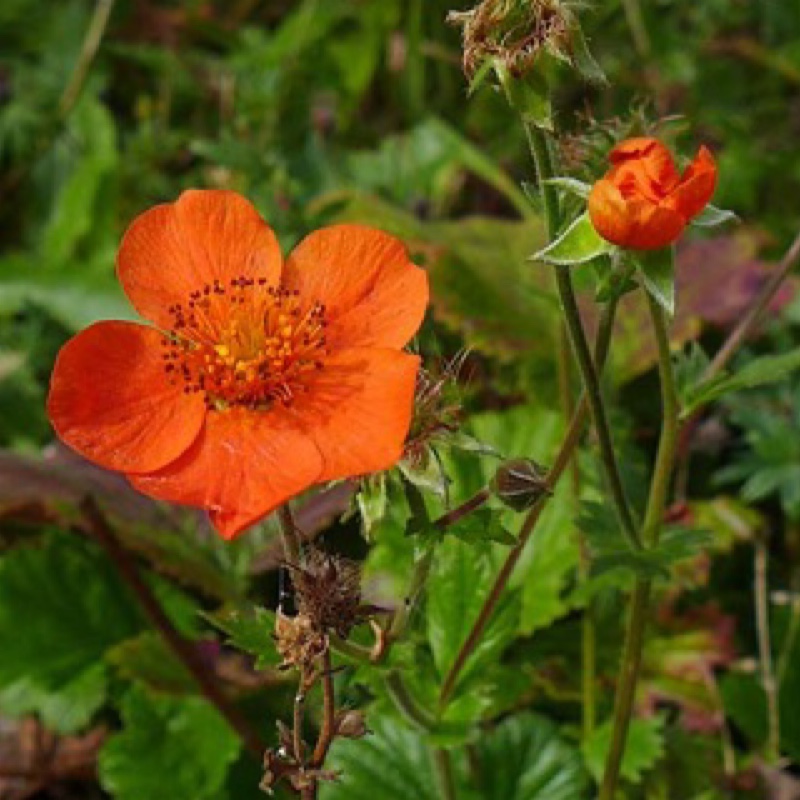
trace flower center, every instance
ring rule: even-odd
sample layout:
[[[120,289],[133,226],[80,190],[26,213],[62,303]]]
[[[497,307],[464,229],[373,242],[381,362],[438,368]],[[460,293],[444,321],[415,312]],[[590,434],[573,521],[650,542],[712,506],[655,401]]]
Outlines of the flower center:
[[[173,383],[183,381],[185,394],[203,393],[208,408],[219,409],[237,406],[258,410],[269,409],[276,401],[289,406],[296,395],[307,391],[310,376],[322,368],[325,354],[325,306],[317,302],[304,311],[301,306],[298,291],[269,286],[266,279],[255,279],[242,276],[233,280],[226,286],[217,281],[191,293],[186,303],[170,307],[173,324],[163,340],[165,370]]]

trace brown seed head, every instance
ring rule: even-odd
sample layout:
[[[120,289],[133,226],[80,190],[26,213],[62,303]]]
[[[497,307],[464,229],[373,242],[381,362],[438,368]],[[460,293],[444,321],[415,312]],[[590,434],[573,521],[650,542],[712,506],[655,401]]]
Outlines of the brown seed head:
[[[484,0],[471,10],[463,12],[449,12],[448,21],[463,26],[463,69],[470,81],[487,61],[499,63],[516,79],[530,72],[541,53],[547,52],[559,58],[568,59],[570,55],[571,32],[575,23],[575,16],[567,4],[558,0]]]

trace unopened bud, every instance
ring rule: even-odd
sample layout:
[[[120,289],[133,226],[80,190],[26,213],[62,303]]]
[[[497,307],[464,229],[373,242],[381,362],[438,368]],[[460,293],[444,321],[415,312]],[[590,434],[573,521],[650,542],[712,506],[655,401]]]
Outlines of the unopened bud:
[[[547,482],[548,470],[530,459],[514,459],[503,463],[497,470],[491,483],[491,487],[496,496],[507,506],[516,511],[525,511],[535,504],[542,496],[553,494]]]
[[[365,715],[363,711],[348,709],[338,713],[335,722],[335,735],[340,737],[352,739],[358,739],[363,737],[369,732],[366,726]]]

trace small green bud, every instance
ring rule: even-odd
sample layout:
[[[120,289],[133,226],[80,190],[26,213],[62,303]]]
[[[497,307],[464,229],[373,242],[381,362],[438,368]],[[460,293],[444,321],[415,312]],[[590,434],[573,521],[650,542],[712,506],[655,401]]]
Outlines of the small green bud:
[[[491,489],[504,504],[516,511],[522,512],[528,509],[544,496],[553,494],[547,482],[548,470],[531,459],[514,459],[503,463],[497,470],[491,484]]]

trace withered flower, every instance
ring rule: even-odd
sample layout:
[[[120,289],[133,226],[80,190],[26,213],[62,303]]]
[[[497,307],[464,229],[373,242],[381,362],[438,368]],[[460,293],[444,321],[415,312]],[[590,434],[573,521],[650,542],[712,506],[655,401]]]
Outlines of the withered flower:
[[[283,657],[279,669],[298,668],[310,675],[316,675],[316,665],[321,656],[328,650],[328,640],[325,634],[308,614],[301,613],[291,617],[278,610],[276,617],[275,631],[274,636],[278,653]]]
[[[448,13],[448,21],[463,26],[463,66],[466,76],[471,80],[486,63],[490,62],[507,70],[513,78],[519,78],[529,72],[542,54],[547,53],[561,60],[570,60],[572,44],[572,33],[578,23],[569,5],[559,0],[485,0],[469,11]]]
[[[360,570],[357,563],[344,558],[312,548],[307,551],[303,565],[296,569],[293,579],[299,616],[307,618],[316,630],[322,633],[333,632],[345,639],[354,626],[365,619],[369,611],[361,602]]]

